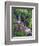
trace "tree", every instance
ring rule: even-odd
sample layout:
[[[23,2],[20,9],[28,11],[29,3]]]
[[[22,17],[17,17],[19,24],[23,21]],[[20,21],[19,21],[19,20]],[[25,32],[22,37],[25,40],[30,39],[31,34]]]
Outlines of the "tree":
[[[27,26],[28,27],[32,28],[32,9],[30,8],[22,9],[24,8],[16,8],[14,12],[15,16],[19,16],[18,17],[20,16],[20,19],[25,21],[25,22]]]

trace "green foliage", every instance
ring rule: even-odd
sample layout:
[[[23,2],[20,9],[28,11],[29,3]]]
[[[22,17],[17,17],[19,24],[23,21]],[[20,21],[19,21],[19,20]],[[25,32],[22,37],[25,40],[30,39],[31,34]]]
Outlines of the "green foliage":
[[[16,15],[24,17],[21,19],[25,19],[23,20],[28,22],[27,25],[28,27],[32,28],[32,9],[30,8],[23,9],[21,8],[16,8],[14,12],[15,14]]]
[[[32,18],[30,18],[30,21],[28,27],[32,28]]]
[[[17,8],[14,10],[14,14],[12,14],[12,19],[13,17],[12,21],[13,21],[12,24],[13,26],[12,25],[13,28],[11,29],[15,31],[12,31],[12,37],[13,35],[14,34],[17,36],[27,36],[25,32],[16,31],[16,26],[18,25],[14,24],[13,23],[16,23],[17,19],[16,21],[16,17],[17,15],[21,17],[22,15],[22,18],[21,19],[25,21],[27,21],[27,22],[26,26],[30,28],[32,28],[32,9],[30,8],[25,8],[27,9],[21,8]],[[12,11],[13,11],[13,10],[12,9]],[[14,33],[13,33],[13,32],[14,32]]]
[[[17,8],[15,11],[15,14],[18,15],[27,15],[25,16],[29,15],[27,16],[32,15],[32,9],[28,8],[30,9],[25,8],[27,9],[23,9],[19,8],[21,9]]]
[[[27,34],[24,32],[19,32],[21,31],[17,32],[14,34],[17,36],[25,36]]]

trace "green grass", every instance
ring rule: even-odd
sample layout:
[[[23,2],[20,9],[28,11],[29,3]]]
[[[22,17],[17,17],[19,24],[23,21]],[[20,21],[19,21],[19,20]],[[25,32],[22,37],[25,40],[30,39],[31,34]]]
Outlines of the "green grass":
[[[16,32],[15,35],[18,36],[25,36],[27,34],[24,32]]]

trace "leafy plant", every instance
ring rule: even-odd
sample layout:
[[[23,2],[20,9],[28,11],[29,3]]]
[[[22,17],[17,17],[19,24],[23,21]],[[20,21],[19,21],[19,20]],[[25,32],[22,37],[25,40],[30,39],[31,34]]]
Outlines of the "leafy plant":
[[[15,8],[14,13],[14,15],[12,11],[12,15],[12,28],[13,26],[14,25],[14,31],[15,33],[14,34],[17,36],[23,36],[27,34],[24,32],[16,31],[16,24],[13,24],[13,23],[17,23],[16,22],[19,18],[20,16],[21,21],[23,21],[26,26],[30,28],[32,28],[32,8]],[[13,9],[12,10],[13,12]],[[14,33],[12,33],[12,34],[13,34]]]

